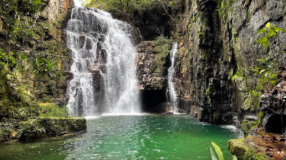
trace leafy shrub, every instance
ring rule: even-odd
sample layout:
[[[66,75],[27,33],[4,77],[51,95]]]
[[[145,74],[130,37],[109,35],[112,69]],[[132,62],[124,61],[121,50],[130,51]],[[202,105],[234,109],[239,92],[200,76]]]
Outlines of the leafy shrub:
[[[284,64],[283,59],[283,54],[286,52],[281,50],[281,53],[276,53],[276,56],[271,54],[267,57],[264,59],[260,59],[256,60],[260,63],[259,65],[252,68],[252,70],[258,78],[258,82],[256,88],[253,90],[249,92],[249,100],[253,103],[254,109],[260,108],[259,107],[259,101],[260,97],[262,94],[262,90],[266,87],[273,88],[278,81],[279,81],[278,76],[279,67]],[[267,23],[265,27],[256,32],[258,34],[264,34],[264,36],[258,40],[257,39],[258,44],[262,46],[268,48],[269,44],[273,45],[275,43],[269,43],[276,40],[274,39],[278,37],[278,44],[279,42],[279,38],[278,36],[284,33],[286,33],[286,30],[275,25],[271,25],[270,23]]]
[[[128,12],[130,13],[135,10],[139,11],[146,10],[154,6],[155,5],[162,5],[162,3],[167,6],[173,6],[178,3],[182,1],[180,0],[88,0],[85,5],[88,7],[92,7],[99,8],[105,10],[111,11],[112,10],[119,10],[124,12]]]
[[[69,109],[64,106],[65,107],[60,107],[57,105],[53,103],[43,103],[39,105],[39,114],[40,114],[39,116],[44,118],[51,117],[55,117],[66,118],[71,117],[69,111],[67,110]]]
[[[34,63],[33,64],[34,68],[33,73],[35,73],[37,75],[42,75],[46,73],[50,76],[53,77],[54,75],[54,71],[55,71],[54,67],[56,63],[57,62],[53,62],[48,58],[40,58],[38,57],[34,59]]]
[[[4,66],[7,65],[9,66],[11,70],[16,66],[15,58],[13,56],[9,56],[9,55],[13,55],[13,52],[10,51],[8,56],[6,53],[5,53],[1,51],[1,48],[0,50],[0,65]]]

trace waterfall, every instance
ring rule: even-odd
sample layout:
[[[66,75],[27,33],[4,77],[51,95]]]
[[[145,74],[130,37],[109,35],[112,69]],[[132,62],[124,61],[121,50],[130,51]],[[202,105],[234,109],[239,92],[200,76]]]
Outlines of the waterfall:
[[[175,61],[175,56],[177,52],[178,43],[174,43],[172,47],[171,53],[170,58],[171,56],[171,66],[168,70],[168,98],[169,102],[168,102],[170,107],[173,108],[173,112],[178,112],[177,105],[178,105],[177,102],[177,95],[174,87],[173,80],[173,75],[175,71],[174,63]]]
[[[77,7],[72,10],[71,18],[68,23],[67,34],[67,45],[71,52],[72,60],[71,71],[74,77],[68,85],[68,93],[69,101],[67,106],[74,116],[92,116],[101,113],[123,114],[128,113],[140,113],[139,93],[139,89],[137,81],[135,65],[135,47],[132,42],[133,29],[129,24],[112,18],[111,14],[98,9]]]

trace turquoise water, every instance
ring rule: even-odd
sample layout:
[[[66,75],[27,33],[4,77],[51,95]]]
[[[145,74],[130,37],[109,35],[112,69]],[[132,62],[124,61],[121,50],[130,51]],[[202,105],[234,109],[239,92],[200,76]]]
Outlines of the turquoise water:
[[[210,147],[212,141],[218,144],[222,149],[226,159],[232,156],[227,150],[227,140],[243,136],[240,131],[231,126],[215,126],[198,122],[186,115],[167,116],[155,115],[145,115],[143,116],[103,116],[92,120],[88,120],[88,131],[84,134],[75,137],[57,140],[49,140],[25,143],[19,143],[7,145],[2,145],[0,151],[0,160],[86,160],[95,159],[112,160],[131,159],[154,160],[159,159],[180,160],[210,160]]]

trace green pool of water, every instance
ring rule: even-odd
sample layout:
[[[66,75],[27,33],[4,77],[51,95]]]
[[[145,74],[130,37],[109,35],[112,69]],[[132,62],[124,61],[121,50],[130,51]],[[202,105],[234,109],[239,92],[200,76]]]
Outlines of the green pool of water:
[[[0,160],[78,160],[101,159],[106,160],[137,159],[156,160],[154,159],[185,160],[211,160],[210,149],[212,141],[216,143],[222,148],[225,158],[228,159],[232,156],[227,150],[227,140],[243,136],[240,131],[231,126],[216,126],[202,123],[195,120],[186,115],[167,116],[155,115],[146,115],[144,116],[103,116],[96,119],[88,120],[88,131],[84,134],[75,137],[57,140],[50,140],[2,145],[0,147]]]

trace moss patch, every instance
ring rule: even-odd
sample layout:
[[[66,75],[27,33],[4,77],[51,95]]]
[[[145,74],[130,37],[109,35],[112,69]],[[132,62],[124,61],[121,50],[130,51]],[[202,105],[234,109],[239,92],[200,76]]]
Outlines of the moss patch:
[[[227,147],[228,149],[232,154],[237,156],[239,160],[240,159],[255,160],[267,160],[267,158],[263,155],[260,153],[255,153],[255,150],[248,147],[245,142],[247,140],[243,139],[233,139],[228,141],[228,145]]]

